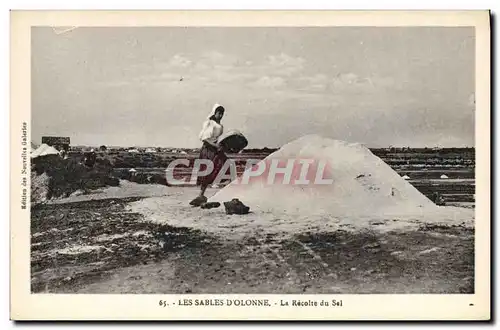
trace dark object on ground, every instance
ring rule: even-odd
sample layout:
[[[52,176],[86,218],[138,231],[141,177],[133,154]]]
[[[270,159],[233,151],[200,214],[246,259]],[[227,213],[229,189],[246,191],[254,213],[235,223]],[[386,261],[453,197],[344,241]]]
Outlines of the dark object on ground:
[[[220,207],[220,203],[218,202],[208,202],[201,205],[202,210],[203,209],[207,209],[216,208]]]
[[[239,199],[235,198],[228,202],[224,202],[225,209],[227,214],[231,215],[232,214],[248,214],[250,209],[250,208],[242,203]]]
[[[438,193],[440,192],[435,192],[433,198],[434,203],[439,206],[444,206],[446,204],[444,198]]]
[[[198,207],[207,202],[207,198],[204,196],[198,196],[189,203],[190,205]]]
[[[227,132],[220,136],[218,140],[218,144],[222,147],[223,151],[227,153],[238,153],[244,149],[248,145],[248,141],[242,133],[236,130],[232,130]]]

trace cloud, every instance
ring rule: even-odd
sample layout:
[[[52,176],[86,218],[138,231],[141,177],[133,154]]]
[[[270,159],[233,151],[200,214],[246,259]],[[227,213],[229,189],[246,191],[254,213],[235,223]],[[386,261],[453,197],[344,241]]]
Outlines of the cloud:
[[[299,78],[300,82],[307,84],[324,84],[328,82],[328,76],[327,76],[324,74],[314,74],[316,75],[301,77]]]
[[[328,87],[329,81],[329,77],[324,74],[314,74],[316,75],[302,77],[295,79],[294,83],[294,87],[298,90],[317,92],[325,91]]]
[[[213,63],[224,63],[228,61],[229,60],[233,60],[232,56],[215,51],[207,51],[202,54],[202,59],[209,61]]]
[[[352,73],[342,73],[337,75],[338,76],[333,79],[334,84],[342,84],[342,85],[346,84],[350,85],[358,83],[365,81],[368,82],[368,80],[363,80],[359,78],[356,74]]]
[[[284,79],[280,77],[275,77],[266,76],[259,78],[253,85],[256,87],[277,88],[281,87],[285,85],[285,81]]]
[[[398,89],[399,87],[395,85],[395,80],[391,77],[372,76],[364,77],[358,75],[358,74],[351,72],[345,73],[339,73],[329,81],[329,88],[334,92],[336,91],[344,93],[354,92],[355,93],[366,93],[383,92],[388,89]]]
[[[347,73],[340,73],[335,76],[328,76],[322,73],[320,73],[310,76],[301,77],[294,80],[294,85],[298,90],[312,92],[329,92],[342,91],[342,93],[353,91],[358,92],[362,90],[367,90],[373,87],[373,83],[372,79],[367,77],[365,78],[361,77],[354,73],[351,72]]]
[[[270,66],[278,71],[278,73],[289,75],[297,72],[302,70],[306,61],[300,57],[293,57],[284,53],[282,53],[278,55],[272,55],[268,56],[268,63]]]
[[[260,63],[213,50],[204,52],[196,58],[180,54],[176,54],[166,61],[157,63],[153,65],[135,67],[133,75],[121,79],[117,82],[104,83],[108,87],[121,87],[131,85],[154,83],[158,84],[176,82],[183,76],[185,84],[196,84],[200,86],[217,86],[223,88],[228,87],[228,84],[242,84],[260,88],[264,87],[274,89],[285,86],[285,80],[292,81],[300,78],[293,76],[303,69],[305,60],[299,57],[293,57],[284,53],[269,56],[265,58],[265,62]],[[323,74],[311,78],[310,82],[304,85],[310,85],[312,89],[317,90],[325,89],[322,85],[327,78]]]
[[[204,52],[196,57],[187,56],[179,53],[174,55],[163,62],[158,62],[154,65],[135,68],[132,76],[104,84],[105,87],[121,88],[145,86],[149,84],[168,89],[173,93],[184,93],[188,91],[199,89],[205,92],[214,88],[227,90],[234,86],[246,86],[258,89],[260,94],[253,98],[284,98],[288,99],[307,98],[309,103],[315,103],[324,104],[328,98],[328,104],[340,101],[335,98],[355,94],[370,94],[382,92],[394,85],[394,79],[374,76],[363,77],[354,72],[341,72],[334,76],[319,72],[306,76],[302,75],[306,60],[300,57],[294,57],[284,53],[269,55],[262,61],[249,60],[243,57],[237,57],[229,53],[223,53],[213,50]],[[271,95],[263,96],[265,89],[272,91]],[[274,94],[280,91],[280,95]]]
[[[164,72],[160,71],[152,74],[143,74],[118,80],[105,81],[97,82],[97,86],[108,88],[136,87],[140,85],[145,85],[159,83],[178,82],[182,76],[178,73],[172,72]]]
[[[177,54],[173,56],[168,63],[168,66],[183,68],[188,67],[192,64],[192,61],[181,55]]]
[[[305,61],[303,58],[290,56],[284,53],[282,53],[278,55],[272,55],[268,56],[269,62],[271,65],[276,66],[289,66],[302,67]]]
[[[189,73],[193,78],[212,84],[229,83],[229,82],[242,81],[246,73],[239,68],[238,67],[238,59],[234,56],[230,54],[225,54],[215,51],[208,51],[203,53],[200,57],[193,61],[196,63],[190,68]]]
[[[197,61],[197,64],[199,64],[199,67],[207,67],[224,66],[228,66],[232,67],[238,62],[238,58],[230,54],[224,54],[217,51],[207,51],[203,53]]]
[[[330,82],[330,87],[332,91],[340,91],[343,93],[350,91],[354,91],[359,92],[357,91],[365,90],[372,86],[371,79],[360,79],[356,74],[352,73],[347,73],[345,74],[340,74],[333,78]]]

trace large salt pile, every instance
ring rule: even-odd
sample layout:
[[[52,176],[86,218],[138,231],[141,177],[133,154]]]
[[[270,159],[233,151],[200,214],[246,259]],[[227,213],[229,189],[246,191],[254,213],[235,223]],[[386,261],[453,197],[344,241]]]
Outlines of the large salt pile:
[[[402,217],[407,216],[411,217],[421,215],[429,211],[434,213],[440,208],[400,176],[389,166],[363,145],[344,142],[321,137],[316,135],[308,135],[291,142],[261,161],[269,165],[272,159],[309,159],[326,161],[326,168],[325,173],[333,180],[331,184],[323,185],[318,185],[313,182],[307,185],[285,184],[276,183],[268,184],[266,180],[255,180],[246,185],[236,180],[214,195],[209,201],[225,202],[234,198],[238,198],[255,212],[289,213],[300,214],[327,214],[334,217],[365,216],[375,218],[393,216]]]

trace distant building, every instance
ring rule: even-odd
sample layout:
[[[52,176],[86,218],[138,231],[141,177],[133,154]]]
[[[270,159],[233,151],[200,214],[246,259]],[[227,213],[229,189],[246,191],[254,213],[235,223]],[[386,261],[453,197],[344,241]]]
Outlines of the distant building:
[[[158,151],[154,148],[146,148],[145,151],[147,153],[155,153]]]
[[[42,144],[45,144],[53,147],[60,151],[61,150],[69,150],[70,142],[70,137],[66,137],[48,136],[43,136],[42,139]]]

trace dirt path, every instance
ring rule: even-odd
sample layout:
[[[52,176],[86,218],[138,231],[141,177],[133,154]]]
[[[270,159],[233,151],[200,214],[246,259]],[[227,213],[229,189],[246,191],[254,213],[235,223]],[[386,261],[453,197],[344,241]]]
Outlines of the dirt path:
[[[412,231],[391,231],[383,233],[371,230],[347,231],[337,228],[330,231],[320,231],[313,228],[294,235],[284,235],[261,232],[247,233],[235,239],[191,228],[144,221],[143,215],[127,211],[126,205],[139,201],[140,197],[102,199],[42,206],[32,211],[32,292],[89,293],[472,293],[474,286],[474,234],[472,229],[461,226],[422,226]]]
[[[110,279],[83,287],[75,292],[99,293],[104,292],[142,293],[361,293],[473,293],[472,240],[469,234],[448,235],[443,236],[420,232],[405,235],[391,234],[382,239],[369,234],[355,235],[338,232],[329,234],[307,235],[277,242],[270,238],[260,240],[252,239],[237,243],[211,245],[206,249],[178,252],[157,263],[123,269],[114,274]]]

